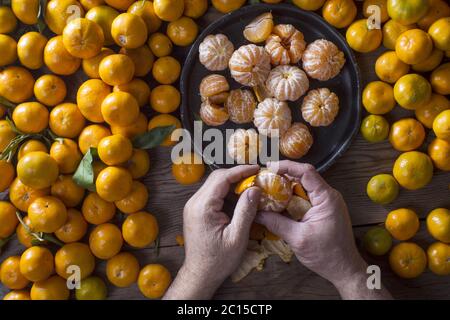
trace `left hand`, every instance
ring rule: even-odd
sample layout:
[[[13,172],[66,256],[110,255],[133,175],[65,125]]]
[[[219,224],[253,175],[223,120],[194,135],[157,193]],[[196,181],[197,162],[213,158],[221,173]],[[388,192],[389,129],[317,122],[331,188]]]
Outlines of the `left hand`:
[[[248,244],[249,234],[251,225],[256,215],[261,193],[259,188],[253,187],[246,190],[240,197],[231,220],[222,210],[224,199],[228,193],[231,185],[240,181],[245,178],[255,174],[260,170],[258,165],[246,165],[213,171],[204,184],[187,203],[184,209],[184,232],[186,259],[176,278],[165,295],[164,299],[209,299],[228,276],[238,268]]]

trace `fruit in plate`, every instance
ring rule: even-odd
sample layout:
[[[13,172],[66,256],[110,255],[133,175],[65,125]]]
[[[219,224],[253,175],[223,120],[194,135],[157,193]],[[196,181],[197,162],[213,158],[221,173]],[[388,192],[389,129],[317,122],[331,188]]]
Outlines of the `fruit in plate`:
[[[37,79],[34,85],[34,94],[37,100],[43,104],[52,107],[57,105],[61,103],[65,99],[67,92],[67,88],[64,80],[55,75],[47,74],[42,76]]]
[[[287,65],[280,65],[271,70],[267,78],[266,82],[266,86],[267,90],[271,93],[271,95],[280,101],[287,101],[285,100],[293,101],[297,100],[308,91],[309,87],[309,81],[307,76],[305,72],[300,69],[299,67]]]
[[[52,158],[48,154],[41,151],[29,153],[19,160],[17,167],[17,175],[20,180],[26,185],[32,188],[37,189],[44,189],[50,187],[56,180],[58,176],[59,171],[58,166],[56,161]]]
[[[293,3],[298,7],[304,10],[311,11],[315,11],[321,8],[325,2],[327,0],[293,0]]]
[[[436,93],[443,95],[449,95],[450,93],[450,63],[445,63],[443,64],[433,71],[430,77],[430,81],[433,89]]]
[[[56,275],[54,275],[47,279],[42,281],[35,282],[32,287],[30,292],[31,300],[68,300],[70,295],[70,291],[67,287],[66,280]]]
[[[364,0],[363,7],[363,13],[364,17],[369,18],[374,15],[379,15],[380,22],[383,23],[390,19],[387,10],[387,0]]]
[[[327,0],[323,6],[322,10],[322,14],[324,18],[328,23],[337,28],[344,28],[348,26],[352,23],[356,16],[357,12],[357,8],[353,0]]]
[[[146,297],[150,299],[155,299],[159,298],[163,296],[170,285],[172,279],[169,271],[163,266],[159,264],[149,264],[142,268],[139,274],[138,279],[138,286],[142,294]],[[220,1],[218,0],[212,0],[215,1]]]
[[[33,89],[35,81],[31,73],[26,69],[22,67],[14,66],[8,66],[0,71],[0,96],[14,103],[21,103],[26,101],[32,97],[33,93]]]
[[[3,152],[5,149],[16,136],[17,135],[12,126],[7,120],[0,120],[0,152]]]
[[[264,83],[265,82],[270,71],[270,55],[261,47],[251,44],[242,46],[232,54],[229,63],[230,73],[234,80],[243,85],[249,86],[253,87]]]
[[[128,126],[132,124],[139,118],[140,110],[137,100],[130,94],[126,92],[116,92],[111,93],[105,98],[101,104],[101,112],[104,119],[109,125],[114,126]]]
[[[199,88],[200,94],[203,101],[208,99],[211,103],[220,104],[224,103],[228,96],[230,88],[227,80],[224,76],[217,74],[211,74],[202,79]]]
[[[115,18],[111,26],[111,34],[116,44],[127,49],[131,49],[140,47],[146,43],[148,34],[147,26],[142,18],[138,16],[131,13],[122,13]]]
[[[322,126],[329,126],[335,119],[339,111],[339,100],[338,96],[327,88],[322,88],[309,91],[307,95],[303,100],[301,108],[302,115],[305,121],[307,121],[310,125],[315,127]]]
[[[436,274],[444,276],[450,274],[450,245],[439,242],[436,242],[429,246],[427,252],[428,262],[428,266],[431,271]]]
[[[391,111],[395,107],[396,101],[395,103],[393,88],[388,84],[381,81],[375,81],[368,84],[363,91],[362,96],[362,101],[363,105],[368,112],[372,114],[380,115],[385,114]]]
[[[434,166],[439,169],[445,171],[450,171],[450,142],[437,138],[430,143],[428,149],[428,153],[433,162]]]
[[[105,300],[107,296],[107,288],[103,280],[95,276],[91,276],[91,277],[81,280],[80,284],[80,288],[77,287],[75,295],[77,300]]]
[[[196,19],[199,18],[204,15],[208,8],[208,1],[206,0],[184,0],[184,15],[188,17]]]
[[[3,55],[0,59],[0,66],[5,66],[14,63],[17,59],[17,42],[11,37],[7,35],[0,34],[0,48],[3,54]]]
[[[424,30],[428,30],[431,25],[438,20],[442,18],[450,16],[450,7],[446,0],[429,0],[429,8],[427,12],[417,23],[420,28]]]
[[[104,37],[102,28],[96,23],[85,18],[80,18],[76,19],[72,19],[65,27],[63,31],[63,42],[66,49],[71,55],[79,58],[86,59],[96,56],[100,51],[104,43]]]
[[[435,48],[432,52],[429,57],[422,62],[414,65],[412,67],[413,70],[419,72],[428,72],[432,71],[437,68],[440,64],[444,56],[444,52],[440,50]]]
[[[197,36],[198,32],[198,27],[194,20],[188,17],[182,17],[178,19],[169,23],[167,29],[167,34],[173,43],[178,46],[188,46],[193,43]]]
[[[54,73],[58,75],[70,75],[76,72],[79,68],[81,64],[81,59],[73,56],[68,52],[64,45],[62,36],[55,36],[48,41],[44,49],[44,62],[47,67]]]
[[[419,29],[412,29],[406,31],[400,35],[396,41],[395,48],[396,53],[400,60],[408,64],[412,65],[424,62],[431,54],[433,50],[433,43],[432,39],[429,34]]]
[[[164,56],[166,57],[161,57],[155,61],[153,66],[152,73],[153,76],[156,81],[161,84],[171,84],[175,82],[179,78],[181,71],[181,66],[178,60],[170,56]]]
[[[17,44],[17,53],[20,63],[25,67],[29,69],[35,70],[41,68],[44,63],[44,49],[48,40],[45,36],[37,32],[29,32],[21,36]]]
[[[143,3],[140,1],[136,1],[128,7],[128,12],[139,16],[143,19],[147,26],[147,30],[149,34],[153,33],[159,29],[162,23],[161,19],[157,15],[155,12],[155,4],[151,1],[146,1]]]
[[[155,217],[151,214],[144,211],[133,213],[127,216],[122,226],[122,232],[125,242],[133,247],[138,248],[143,248],[149,245],[155,241],[159,233],[159,229],[157,221]]]
[[[274,26],[273,17],[271,12],[267,12],[260,15],[251,21],[244,29],[243,34],[246,39],[250,42],[255,43],[260,43],[265,41],[270,35]]]
[[[47,279],[53,274],[54,270],[54,259],[53,255],[50,250],[44,247],[38,246],[32,246],[23,252],[20,259],[20,273],[26,278],[30,281],[35,282],[42,281]]]
[[[105,137],[111,135],[111,131],[104,126],[100,125],[89,125],[83,129],[79,136],[78,141],[79,148],[82,153],[85,154],[88,152],[91,147],[96,148],[100,140]]]
[[[50,188],[40,189],[41,190],[31,188],[22,183],[20,179],[16,178],[10,186],[9,195],[10,200],[13,205],[18,209],[25,212],[28,210],[29,206],[32,202],[38,198],[49,195],[50,193]]]
[[[346,37],[347,41],[349,45],[354,51],[365,53],[370,52],[375,50],[381,45],[382,39],[382,33],[380,29],[372,29],[366,19],[362,19],[355,22],[347,28]]]
[[[19,221],[18,220],[16,216],[16,210],[14,206],[10,203],[5,201],[0,201],[0,218],[2,222],[2,224],[0,227],[0,239],[2,239],[7,238],[13,234]]]
[[[392,245],[392,240],[391,236],[387,230],[381,227],[373,227],[368,230],[365,234],[363,238],[363,245],[366,251],[373,255],[377,256],[381,256],[387,253],[391,249]]]
[[[429,213],[426,220],[427,228],[430,234],[437,240],[446,243],[450,243],[450,210],[443,208],[437,208]]]
[[[420,224],[419,219],[417,215],[413,210],[401,208],[390,212],[387,217],[385,223],[386,228],[395,239],[402,241],[407,240],[411,238],[416,234],[419,229]]]
[[[4,260],[0,266],[0,280],[2,284],[6,287],[10,289],[23,289],[29,284],[29,280],[21,274],[20,269],[20,256],[10,256]]]
[[[389,263],[391,268],[395,274],[402,278],[411,279],[417,277],[425,271],[427,264],[427,257],[424,251],[421,247],[414,243],[408,242],[403,242],[393,247],[390,253],[389,259]]]
[[[210,126],[219,126],[225,123],[229,119],[229,115],[227,109],[217,104],[212,103],[208,98],[207,100],[203,101],[200,107],[199,115],[202,121],[206,124]]]
[[[409,0],[388,0],[387,4],[387,8],[389,16],[393,19],[404,25],[407,25],[418,22],[427,13],[429,6],[428,0],[417,0],[413,1]]]
[[[102,162],[109,166],[119,165],[125,163],[131,158],[133,147],[130,140],[123,136],[119,134],[117,135],[112,135],[108,137],[103,138],[99,143],[97,148],[99,157]]]
[[[360,130],[362,135],[366,140],[370,142],[375,143],[383,141],[388,138],[389,132],[389,124],[387,120],[383,116],[377,115],[369,115],[363,119]]]
[[[128,287],[137,281],[139,273],[140,268],[139,263],[137,259],[132,253],[126,252],[122,252],[109,259],[106,266],[106,274],[108,279],[114,286],[123,288],[124,287]]]
[[[239,128],[231,135],[227,145],[227,150],[230,157],[235,160],[237,164],[256,164],[260,150],[262,146],[259,135],[253,128],[245,130],[246,129]]]
[[[196,183],[200,181],[203,176],[205,172],[205,167],[202,158],[198,155],[194,153],[187,153],[177,157],[173,162],[172,167],[172,174],[177,182],[184,185],[188,185]]]
[[[450,142],[450,110],[447,110],[443,111],[437,116],[433,122],[433,130],[436,136],[440,139],[442,139]]]
[[[412,151],[401,154],[394,163],[393,171],[393,175],[401,186],[409,190],[416,190],[425,187],[431,180],[433,176],[433,165],[431,160],[428,155],[417,151]]]
[[[307,126],[301,123],[295,123],[281,136],[280,143],[280,152],[285,156],[291,159],[299,159],[308,153],[313,143],[313,137],[309,130]]]
[[[151,119],[150,120],[148,124],[148,129],[149,131],[157,127],[171,126],[175,126],[174,130],[179,129],[182,127],[180,120],[174,116],[170,114],[160,114],[155,116]],[[172,140],[171,134],[169,134],[160,145],[163,146],[172,146],[176,144],[178,140]]]
[[[99,196],[103,199],[110,202],[118,201],[123,199],[128,195],[132,188],[132,177],[128,170],[120,167],[115,167],[111,166],[104,169],[100,172],[96,180],[96,189]]]
[[[115,202],[116,207],[122,212],[127,214],[131,214],[137,212],[141,210],[146,206],[148,199],[148,191],[145,185],[138,181],[133,181],[131,192],[123,199]]]
[[[12,114],[12,119],[17,129],[27,134],[36,134],[46,129],[48,125],[49,117],[49,111],[45,106],[38,102],[26,102],[16,106]]]
[[[99,66],[99,74],[101,79],[107,84],[113,86],[118,85],[125,84],[131,81],[135,74],[135,67],[134,63],[132,59],[126,55],[122,54],[111,54],[113,55],[106,56],[101,62]]]
[[[92,122],[99,123],[105,122],[103,116],[101,112],[101,105],[103,101],[111,92],[111,87],[99,79],[90,79],[85,82],[78,88],[77,95],[77,102],[78,108],[82,115],[88,120]]]
[[[165,35],[161,33],[157,32],[149,36],[148,44],[153,54],[157,57],[161,57],[170,55],[172,51],[173,45],[170,39]],[[213,53],[207,56],[204,60],[209,63],[209,59],[215,59],[215,54]],[[234,49],[228,53],[230,57]],[[213,35],[208,35],[204,40],[211,36]],[[199,56],[203,52],[199,50]],[[220,54],[220,51],[216,51],[216,54]],[[224,68],[229,64],[227,59],[226,65]],[[219,45],[218,48],[222,48]]]
[[[389,139],[391,144],[396,150],[401,151],[411,151],[419,148],[423,143],[425,139],[426,135],[425,130],[423,126],[420,122],[415,119],[411,118],[404,118],[392,124]]]
[[[150,96],[150,105],[152,109],[160,113],[169,113],[173,112],[177,110],[180,104],[181,100],[181,95],[179,91],[174,86],[168,85],[160,85],[152,89]]]
[[[436,48],[445,51],[450,50],[450,17],[445,17],[438,20],[431,25],[428,31],[429,34],[433,40],[434,44]]]
[[[110,223],[106,223],[97,226],[93,229],[90,235],[89,240],[89,246],[92,252],[96,257],[100,259],[107,260],[113,257],[120,252],[123,244],[123,240],[122,235],[120,229],[115,225]]]
[[[17,26],[17,19],[14,13],[11,8],[6,6],[2,6],[1,8],[0,6],[0,19],[2,22],[0,26],[0,33],[3,34],[7,34],[15,30]]]
[[[257,128],[260,134],[270,137],[282,136],[291,126],[292,118],[291,111],[286,102],[282,102],[277,100],[273,98],[266,98],[264,101],[260,102],[255,110],[254,115],[254,124]]]
[[[397,182],[393,176],[389,174],[380,174],[371,178],[368,183],[366,189],[368,197],[375,203],[385,205],[390,203],[394,201],[398,197],[399,191],[399,186]]]
[[[279,24],[274,27],[270,36],[266,40],[265,48],[271,57],[271,63],[274,65],[280,65],[295,64],[300,61],[301,58],[306,47],[306,43],[304,39],[304,35],[292,25],[288,24]]]
[[[408,73],[410,69],[410,66],[399,59],[395,51],[389,51],[384,53],[376,60],[375,67],[375,71],[380,80],[393,84],[400,78]]]
[[[391,19],[384,24],[382,28],[383,38],[383,46],[391,50],[395,50],[396,41],[401,34],[408,30],[416,28],[415,24],[408,25],[404,25],[396,21]]]
[[[414,110],[428,103],[431,97],[432,92],[430,83],[422,76],[417,74],[407,74],[399,79],[395,84],[394,89],[394,97],[398,104],[402,107],[409,110]]]
[[[106,5],[100,5],[89,9],[86,14],[85,18],[94,22],[98,24],[101,28],[103,32],[104,38],[104,44],[107,46],[114,44],[114,40],[111,34],[111,25],[115,18],[119,15],[118,11],[111,7]]]
[[[303,54],[302,61],[304,70],[311,78],[320,80],[321,81],[326,81],[333,78],[339,74],[346,61],[344,54],[335,44],[327,40],[321,39],[309,44]]]
[[[76,265],[79,269],[79,276],[81,280],[86,278],[91,275],[94,270],[95,266],[95,258],[90,249],[88,245],[78,242],[66,244],[57,251],[55,255],[55,270],[58,275],[67,280],[72,274],[69,267]]]
[[[46,11],[44,15],[46,24],[52,32],[58,35],[61,35],[66,24],[70,22],[72,19],[81,18],[84,16],[85,12],[81,4],[76,0],[52,0],[47,3]],[[73,14],[76,12],[78,14]]]
[[[215,9],[216,9],[222,13],[228,13],[234,11],[238,9],[244,5],[246,1],[244,0],[212,0],[212,3]]]
[[[252,122],[253,118],[254,111],[256,107],[257,103],[253,94],[250,90],[242,89],[234,89],[236,90],[231,90],[225,102],[225,107],[228,111],[230,121],[239,124]]]
[[[206,36],[202,42],[199,47],[199,59],[201,63],[205,66],[205,68],[211,71],[218,71],[225,70],[228,66],[229,61],[234,51],[234,46],[225,34],[217,34],[215,35],[210,35]]]

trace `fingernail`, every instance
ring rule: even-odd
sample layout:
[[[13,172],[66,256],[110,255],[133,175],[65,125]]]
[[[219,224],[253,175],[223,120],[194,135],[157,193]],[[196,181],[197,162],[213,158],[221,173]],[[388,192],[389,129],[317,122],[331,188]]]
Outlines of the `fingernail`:
[[[261,189],[258,187],[253,187],[249,189],[248,188],[247,197],[250,203],[259,202],[259,201],[261,194]]]

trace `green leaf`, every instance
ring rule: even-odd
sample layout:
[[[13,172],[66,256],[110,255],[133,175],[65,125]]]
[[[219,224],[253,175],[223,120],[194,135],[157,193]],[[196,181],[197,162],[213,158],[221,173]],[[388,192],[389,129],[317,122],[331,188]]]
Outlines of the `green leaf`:
[[[96,157],[98,157],[97,148],[90,148],[81,161],[76,171],[73,176],[73,181],[80,186],[93,192],[95,191],[95,185],[94,176],[93,163]]]
[[[133,139],[133,147],[140,149],[150,149],[159,146],[166,138],[168,136],[174,131],[176,127],[175,125],[170,125],[172,126],[167,126],[157,127],[145,133],[138,136]]]
[[[37,15],[38,20],[36,25],[39,32],[39,33],[43,33],[46,28],[45,17],[45,11],[47,4],[47,0],[39,0],[39,9]]]
[[[16,105],[11,102],[5,98],[0,96],[0,104],[8,108],[15,108]]]

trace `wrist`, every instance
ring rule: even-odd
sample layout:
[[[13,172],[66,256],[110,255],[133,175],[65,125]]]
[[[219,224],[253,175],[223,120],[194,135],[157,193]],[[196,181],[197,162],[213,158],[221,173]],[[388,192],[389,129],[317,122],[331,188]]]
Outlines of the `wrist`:
[[[175,279],[163,299],[184,300],[206,300],[211,299],[215,292],[220,286],[225,279],[215,277],[213,278],[201,272],[195,272],[192,267],[185,264],[182,265]]]

